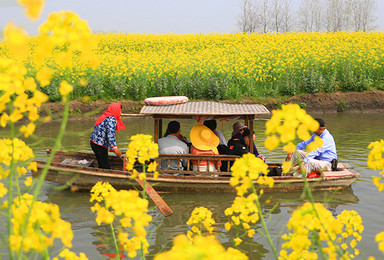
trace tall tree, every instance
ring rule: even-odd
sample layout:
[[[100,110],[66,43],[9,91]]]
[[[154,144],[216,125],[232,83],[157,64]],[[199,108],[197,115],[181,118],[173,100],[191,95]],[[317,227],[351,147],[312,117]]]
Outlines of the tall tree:
[[[374,15],[376,7],[376,1],[374,0],[349,0],[348,3],[349,17],[351,17],[351,29],[357,31],[365,31],[370,30],[375,28],[376,16]]]
[[[271,30],[275,31],[276,32],[280,32],[281,30],[283,19],[283,15],[282,17],[283,11],[282,4],[282,0],[271,0],[271,4],[270,8],[271,12]]]
[[[254,1],[252,0],[242,0],[241,3],[241,12],[237,19],[238,21],[238,26],[240,30],[240,31],[244,32],[249,33],[255,32],[257,27],[257,7]]]
[[[282,5],[282,31],[284,32],[288,32],[292,30],[294,25],[294,21],[293,10],[292,0],[283,0]]]
[[[258,28],[261,32],[266,33],[270,31],[271,18],[270,13],[270,0],[260,0],[260,2],[257,14],[259,18],[258,24]]]
[[[298,20],[298,26],[299,30],[304,31],[310,32],[314,31],[318,31],[322,30],[323,26],[323,16],[322,12],[323,8],[322,9],[323,1],[321,0],[303,0],[300,5],[299,7],[298,14],[299,19]]]
[[[346,2],[343,0],[326,0],[325,5],[325,27],[327,31],[341,31],[347,29],[348,29],[349,19]]]

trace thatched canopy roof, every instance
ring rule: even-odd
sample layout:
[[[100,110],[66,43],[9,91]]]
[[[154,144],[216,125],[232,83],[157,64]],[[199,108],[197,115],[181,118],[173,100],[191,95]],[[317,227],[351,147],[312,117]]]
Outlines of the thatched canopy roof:
[[[208,101],[203,101],[199,102],[189,102],[182,104],[162,106],[144,106],[141,110],[140,114],[147,115],[151,115],[155,117],[172,118],[189,118],[198,116],[207,117],[217,118],[224,117],[249,117],[251,118],[258,115],[269,115],[270,113],[266,107],[262,105],[258,104],[232,104]]]

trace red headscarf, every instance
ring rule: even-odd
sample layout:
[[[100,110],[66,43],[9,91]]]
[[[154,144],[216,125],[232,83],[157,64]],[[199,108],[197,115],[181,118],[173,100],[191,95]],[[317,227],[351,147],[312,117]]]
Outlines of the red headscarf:
[[[100,116],[97,120],[95,124],[95,126],[99,125],[105,118],[112,116],[117,120],[117,122],[116,129],[118,133],[120,129],[125,129],[125,126],[120,117],[121,115],[121,103],[113,103],[109,105],[107,110],[105,111],[103,115]]]

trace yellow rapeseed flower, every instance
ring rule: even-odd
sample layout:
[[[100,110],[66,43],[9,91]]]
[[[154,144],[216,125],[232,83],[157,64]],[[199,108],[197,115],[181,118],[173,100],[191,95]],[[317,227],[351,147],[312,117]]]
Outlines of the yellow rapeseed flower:
[[[282,239],[286,241],[282,246],[283,249],[280,253],[279,259],[295,259],[296,256],[304,255],[308,253],[311,247],[318,245],[320,243],[324,244],[321,250],[328,255],[330,259],[335,259],[339,252],[336,247],[340,245],[344,254],[341,258],[347,256],[347,259],[352,258],[360,252],[355,249],[357,241],[361,240],[361,234],[364,229],[361,218],[357,212],[345,210],[335,218],[330,211],[325,208],[322,204],[315,203],[313,208],[311,203],[307,202],[296,210],[293,213],[287,225],[288,229],[292,230],[291,233],[282,235]],[[312,251],[311,254],[312,259],[317,259],[317,253]],[[346,243],[349,238],[349,245]]]
[[[39,84],[43,87],[49,85],[50,82],[52,77],[53,72],[50,68],[46,67],[44,67],[38,71],[36,75],[36,79],[41,83]]]
[[[26,7],[26,8],[25,12],[27,17],[28,17],[32,20],[37,20],[40,16],[42,12],[42,10],[45,4],[45,0],[18,0],[18,4],[22,6]]]
[[[8,192],[8,190],[4,185],[4,184],[0,182],[0,198],[4,197]]]
[[[384,232],[380,232],[382,233],[377,234],[375,238],[375,241],[379,243],[378,246],[379,250],[384,254]]]
[[[185,235],[179,235],[174,238],[172,247],[169,251],[161,253],[156,255],[154,259],[157,260],[168,260],[191,259],[209,259],[216,260],[223,259],[244,260],[249,258],[245,254],[236,249],[230,247],[226,250],[213,236],[203,237],[205,236],[195,236],[192,241],[188,239]]]
[[[373,179],[373,183],[376,185],[380,192],[384,190],[384,183],[380,183],[380,182],[384,177],[384,140],[382,139],[379,141],[372,142],[368,145],[368,149],[372,149],[371,150],[368,155],[368,159],[367,163],[368,167],[374,170],[381,170],[380,174],[381,174],[382,177],[375,177],[377,176],[372,177]]]
[[[211,226],[215,224],[215,220],[212,217],[212,212],[206,208],[204,207],[197,207],[192,211],[191,216],[187,222],[185,223],[188,225],[192,225],[192,229],[191,227],[193,233],[201,235],[202,234],[202,230],[200,230],[200,227],[204,227],[211,235],[214,228]]]
[[[62,81],[59,88],[59,91],[62,96],[66,96],[71,92],[73,91],[73,86],[69,84],[65,81]]]
[[[47,247],[49,248],[53,246],[53,242],[56,238],[61,239],[62,243],[67,247],[71,247],[73,235],[70,223],[64,221],[60,218],[60,214],[58,206],[54,204],[37,201],[34,202],[32,209],[30,209],[32,203],[32,195],[26,193],[20,197],[15,197],[12,207],[12,224],[13,222],[12,233],[9,238],[11,248],[15,253],[20,249],[22,240],[24,241],[22,249],[25,252],[43,252]],[[29,221],[27,223],[25,220],[29,210],[31,210]]]
[[[33,177],[27,177],[24,183],[27,187],[31,186],[33,181],[32,178]]]
[[[25,137],[27,137],[31,135],[35,130],[35,124],[33,123],[29,123],[29,124],[25,126],[24,124],[20,129],[20,132],[24,134]]]

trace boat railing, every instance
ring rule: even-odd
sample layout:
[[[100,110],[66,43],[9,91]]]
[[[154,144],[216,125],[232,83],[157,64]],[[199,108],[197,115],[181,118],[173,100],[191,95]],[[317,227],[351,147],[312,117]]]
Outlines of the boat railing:
[[[203,155],[181,154],[160,154],[156,160],[158,164],[158,172],[162,174],[174,174],[197,175],[232,175],[230,170],[231,166],[236,159],[241,157],[234,155]],[[206,161],[206,165],[212,164],[214,162],[220,161],[223,166],[215,171],[194,171],[192,165],[193,165],[192,161],[195,161],[199,166],[201,161]],[[177,160],[178,167],[176,170],[171,168],[171,160]],[[161,169],[161,161],[163,160],[167,161],[165,165],[163,162],[163,166],[166,165],[166,168]],[[186,167],[183,167],[182,162],[184,159],[186,162]]]

